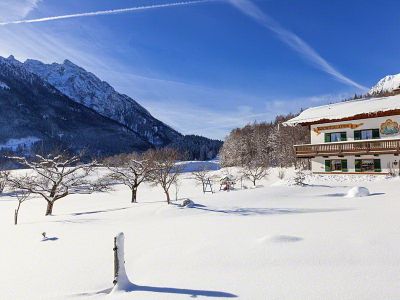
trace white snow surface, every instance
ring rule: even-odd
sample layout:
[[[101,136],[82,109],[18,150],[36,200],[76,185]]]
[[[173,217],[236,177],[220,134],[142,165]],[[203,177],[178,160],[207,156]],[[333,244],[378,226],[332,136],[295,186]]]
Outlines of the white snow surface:
[[[53,216],[44,217],[46,202],[38,197],[22,204],[18,226],[13,226],[13,215],[17,202],[6,192],[0,199],[1,266],[0,279],[0,299],[164,299],[227,299],[235,297],[239,299],[397,299],[400,294],[400,217],[400,200],[399,179],[380,178],[363,181],[363,186],[371,190],[371,196],[363,198],[343,198],[348,191],[361,176],[355,175],[352,180],[336,180],[337,177],[307,176],[307,185],[303,187],[293,186],[277,179],[278,170],[273,170],[255,189],[250,182],[244,182],[248,189],[203,194],[200,187],[191,178],[190,173],[183,174],[178,196],[180,200],[167,206],[162,190],[148,185],[139,188],[137,204],[130,204],[130,190],[123,186],[117,186],[113,192],[70,196],[55,203]],[[109,294],[113,287],[113,237],[121,231],[125,236],[125,263],[127,274],[133,285],[126,291]],[[188,197],[197,204],[191,209],[183,209],[178,206]],[[289,169],[286,173],[287,183],[295,173]],[[215,175],[220,178],[227,170],[220,169]],[[49,239],[42,241],[41,232],[46,232]],[[229,172],[234,175],[238,170],[230,167]]]
[[[369,196],[370,194],[369,190],[365,187],[361,187],[357,186],[352,188],[347,192],[346,196],[347,198],[364,197]]]
[[[374,94],[384,92],[390,92],[400,87],[400,74],[396,74],[394,75],[390,75],[386,76],[383,78],[374,86],[369,90],[369,94]]]
[[[349,117],[352,117],[359,114],[373,114],[378,112],[382,112],[400,109],[400,95],[395,95],[395,96],[376,98],[348,101],[325,105],[306,109],[296,117],[284,122],[285,125],[295,125],[305,123],[314,122],[322,120],[327,120],[334,121]]]

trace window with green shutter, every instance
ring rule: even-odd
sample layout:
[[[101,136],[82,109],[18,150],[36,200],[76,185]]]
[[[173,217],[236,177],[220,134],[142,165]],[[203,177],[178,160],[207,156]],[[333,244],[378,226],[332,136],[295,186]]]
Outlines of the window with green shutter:
[[[381,160],[379,159],[374,159],[374,168],[375,172],[381,172]]]
[[[380,138],[380,134],[379,129],[372,129],[372,138],[374,139],[378,139]]]
[[[367,129],[363,130],[355,130],[354,133],[354,140],[361,140],[374,139],[378,139],[380,138],[380,134],[379,129]]]
[[[356,159],[355,162],[355,171],[357,172],[361,172],[361,159]]]
[[[325,160],[325,172],[330,172],[331,170],[331,160]]]
[[[361,140],[361,130],[355,130],[354,133],[354,140]]]
[[[326,143],[332,142],[336,142],[345,141],[347,140],[347,136],[346,132],[334,132],[332,133],[325,133],[325,137],[324,139]]]
[[[347,160],[346,159],[342,159],[344,160],[341,160],[341,164],[342,172],[348,172],[347,164]]]
[[[325,133],[325,141],[326,143],[331,142],[331,134],[329,133]]]

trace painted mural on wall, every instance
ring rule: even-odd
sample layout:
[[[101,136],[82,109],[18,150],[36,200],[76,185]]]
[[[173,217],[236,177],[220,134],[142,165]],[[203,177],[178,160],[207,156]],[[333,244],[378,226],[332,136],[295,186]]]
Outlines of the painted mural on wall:
[[[380,130],[381,134],[387,135],[391,135],[399,133],[399,127],[398,123],[390,119],[387,119],[385,122],[380,125]]]

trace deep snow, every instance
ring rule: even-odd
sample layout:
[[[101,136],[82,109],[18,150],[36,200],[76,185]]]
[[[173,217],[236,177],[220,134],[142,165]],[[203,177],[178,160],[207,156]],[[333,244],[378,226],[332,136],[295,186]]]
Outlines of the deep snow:
[[[18,226],[12,225],[16,201],[7,195],[0,197],[1,268],[0,279],[0,299],[187,299],[194,297],[201,299],[233,298],[246,299],[398,299],[400,292],[400,217],[400,202],[399,179],[356,177],[308,177],[309,186],[301,187],[290,185],[290,180],[277,180],[277,169],[255,189],[246,181],[247,189],[204,195],[187,173],[181,185],[178,204],[188,197],[196,204],[191,208],[182,208],[177,205],[166,205],[162,191],[146,185],[139,190],[139,204],[131,204],[129,189],[119,185],[114,192],[71,196],[55,203],[54,216],[44,217],[45,202],[39,198],[24,203],[21,209]],[[113,286],[113,237],[120,232],[124,232],[126,271],[132,285],[129,292],[120,292],[108,295]],[[371,191],[371,196],[359,198],[345,198],[346,192],[360,182]],[[42,242],[42,232],[46,232],[48,239]],[[224,170],[214,171],[221,175]]]

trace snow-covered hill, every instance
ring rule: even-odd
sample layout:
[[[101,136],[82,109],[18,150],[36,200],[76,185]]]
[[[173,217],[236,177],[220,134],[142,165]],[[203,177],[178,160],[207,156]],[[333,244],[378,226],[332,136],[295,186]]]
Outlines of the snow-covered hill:
[[[23,64],[29,71],[37,75],[73,100],[88,107],[105,116],[127,127],[136,132],[154,146],[165,146],[181,136],[181,134],[155,118],[144,108],[134,100],[126,95],[118,93],[111,85],[106,82],[101,80],[93,74],[67,60],[62,63],[45,64],[36,60],[28,60]]]
[[[379,81],[378,83],[369,90],[369,94],[374,95],[374,94],[378,94],[386,92],[390,92],[400,87],[400,72],[399,74],[391,75],[386,76],[380,80]]]

